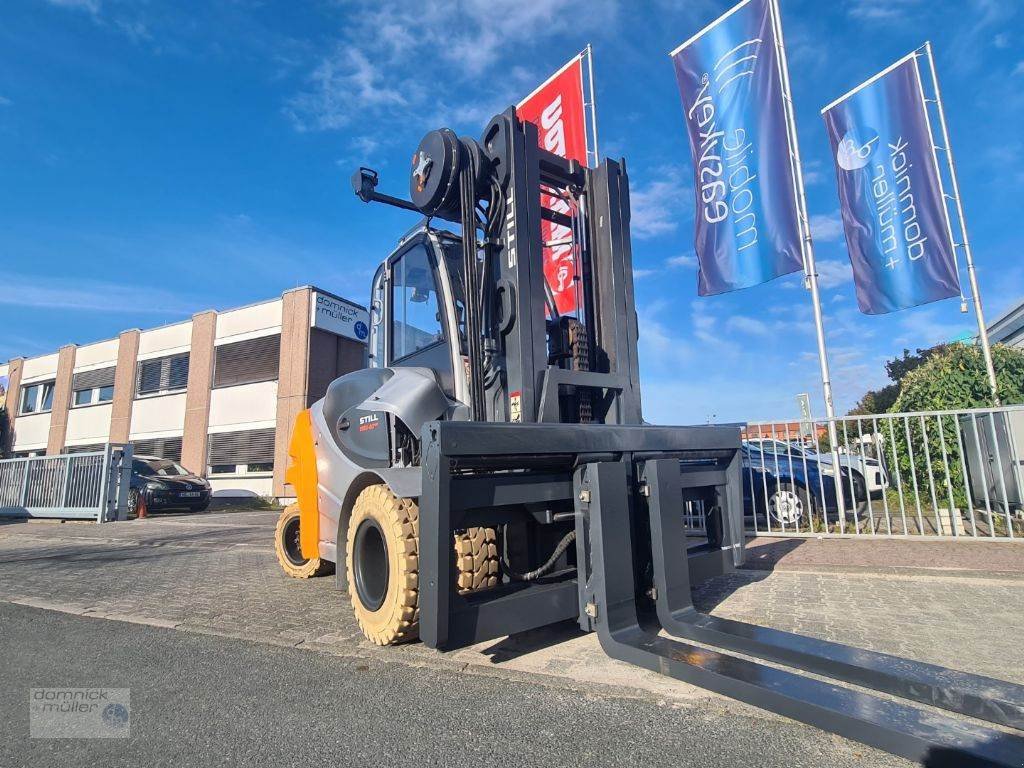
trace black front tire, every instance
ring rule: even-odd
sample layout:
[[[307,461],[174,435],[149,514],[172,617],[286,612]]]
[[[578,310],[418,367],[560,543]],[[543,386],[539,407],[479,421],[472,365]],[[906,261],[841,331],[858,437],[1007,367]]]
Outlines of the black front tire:
[[[127,503],[127,515],[129,519],[135,519],[138,515],[140,496],[140,491],[136,488],[130,488],[128,492]]]

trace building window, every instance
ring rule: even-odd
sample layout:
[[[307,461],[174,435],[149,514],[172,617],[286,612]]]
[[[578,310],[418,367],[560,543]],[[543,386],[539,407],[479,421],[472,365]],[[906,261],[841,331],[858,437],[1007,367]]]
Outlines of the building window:
[[[72,382],[73,397],[72,404],[77,407],[112,401],[114,392],[115,366],[79,372],[74,374]]]
[[[209,435],[209,452],[208,465],[210,475],[245,475],[273,473],[274,464],[274,449],[275,431],[272,427],[267,429],[247,430],[223,433],[217,433]]]
[[[152,456],[169,460],[180,463],[182,451],[182,437],[174,437],[156,438],[132,441],[134,455],[141,456]]]
[[[189,353],[141,361],[138,363],[137,392],[139,396],[159,394],[183,390],[187,388],[189,364]]]
[[[65,454],[75,454],[97,452],[101,452],[105,450],[105,446],[104,442],[99,444],[86,444],[70,446],[65,446],[64,451]]]
[[[22,392],[20,415],[48,412],[52,410],[54,387],[54,381],[48,381],[24,386]]]
[[[108,386],[104,387],[96,387],[89,389],[76,389],[74,392],[74,405],[77,407],[108,402],[113,401],[113,394],[114,390],[113,386]]]
[[[224,344],[216,347],[215,354],[214,387],[223,387],[277,380],[279,371],[280,349],[280,334],[273,335]]]

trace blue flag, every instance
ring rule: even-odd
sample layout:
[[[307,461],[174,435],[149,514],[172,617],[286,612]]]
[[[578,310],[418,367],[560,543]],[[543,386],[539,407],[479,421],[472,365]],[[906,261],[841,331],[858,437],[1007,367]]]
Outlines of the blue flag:
[[[842,215],[852,264],[859,307],[866,314],[884,314],[961,294],[947,212],[915,53],[910,55],[876,78],[822,111],[835,159]]]
[[[779,58],[772,0],[745,0],[672,53],[691,146],[696,199],[695,249],[699,262],[698,294],[704,296],[750,287],[803,268],[797,196]]]

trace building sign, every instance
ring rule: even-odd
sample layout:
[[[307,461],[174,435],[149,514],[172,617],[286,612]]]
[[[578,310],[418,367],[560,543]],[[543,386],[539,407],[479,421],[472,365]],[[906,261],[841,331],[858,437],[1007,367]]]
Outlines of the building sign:
[[[348,301],[314,291],[312,295],[311,326],[365,344],[369,334],[369,314],[366,310]]]

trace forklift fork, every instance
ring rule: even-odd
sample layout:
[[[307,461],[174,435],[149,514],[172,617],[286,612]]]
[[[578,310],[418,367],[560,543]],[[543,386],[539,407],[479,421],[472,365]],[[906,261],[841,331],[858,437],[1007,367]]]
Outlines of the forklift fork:
[[[721,652],[721,648],[1007,725],[1020,726],[1024,690],[1020,686],[783,632],[703,615],[693,609],[687,565],[678,553],[687,551],[682,523],[679,461],[673,458],[638,462],[647,486],[657,622],[644,610],[637,581],[635,547],[644,546],[633,511],[642,506],[631,490],[633,459],[625,453],[620,460],[583,464],[574,473],[577,535],[587,542],[591,561],[581,565],[582,621],[589,621],[608,655],[931,766],[1020,766],[1024,740],[1019,736],[799,674]],[[715,648],[700,647],[661,636],[658,629]]]
[[[1018,729],[1024,729],[1024,686],[819,639],[702,614],[693,607],[687,563],[677,555],[686,551],[686,537],[678,502],[680,479],[679,461],[670,460],[646,461],[645,475],[650,523],[656,609],[659,622],[668,633],[681,638],[714,645],[893,695]]]

